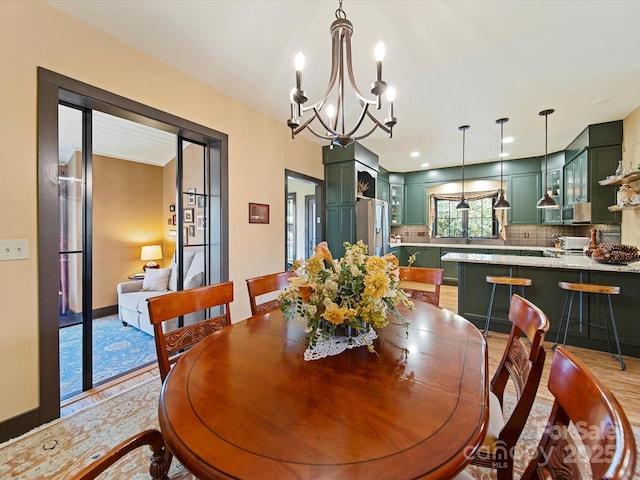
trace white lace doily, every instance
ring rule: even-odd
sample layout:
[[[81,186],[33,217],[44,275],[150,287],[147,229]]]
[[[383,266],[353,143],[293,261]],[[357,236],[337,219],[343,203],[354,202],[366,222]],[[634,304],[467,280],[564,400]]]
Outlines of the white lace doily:
[[[371,327],[368,332],[349,337],[350,336],[334,336],[324,339],[321,334],[317,332],[316,342],[313,348],[309,347],[304,351],[304,358],[306,361],[315,360],[338,354],[348,349],[364,346],[372,345],[377,336],[376,331]]]

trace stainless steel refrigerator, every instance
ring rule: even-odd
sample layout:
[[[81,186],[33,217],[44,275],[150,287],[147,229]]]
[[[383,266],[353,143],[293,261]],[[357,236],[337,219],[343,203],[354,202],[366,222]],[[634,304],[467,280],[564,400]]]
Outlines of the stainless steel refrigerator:
[[[367,245],[369,254],[381,256],[389,252],[390,233],[388,203],[384,201],[375,199],[359,199],[356,203],[355,215],[356,217],[356,241],[361,240]]]

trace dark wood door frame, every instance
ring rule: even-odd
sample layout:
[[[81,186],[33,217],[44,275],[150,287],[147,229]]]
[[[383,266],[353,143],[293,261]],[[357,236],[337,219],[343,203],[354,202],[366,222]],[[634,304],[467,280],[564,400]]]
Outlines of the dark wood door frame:
[[[57,242],[58,220],[58,190],[57,179],[58,157],[58,103],[64,102],[78,106],[98,110],[164,130],[205,145],[220,158],[221,216],[221,263],[220,274],[223,281],[229,278],[228,253],[228,135],[90,85],[39,67],[38,72],[38,272],[39,344],[39,407],[0,423],[0,441],[7,440],[60,416],[58,312],[58,246]]]

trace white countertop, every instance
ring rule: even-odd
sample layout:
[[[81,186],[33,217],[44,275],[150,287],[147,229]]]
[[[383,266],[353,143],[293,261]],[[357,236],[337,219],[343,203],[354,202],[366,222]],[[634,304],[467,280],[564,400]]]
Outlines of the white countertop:
[[[419,242],[411,243],[413,242],[389,243],[390,248],[404,246],[434,248],[439,247],[450,248],[473,249],[488,249],[511,250],[552,251],[557,252],[561,252],[561,249],[556,249],[553,247],[533,246],[513,245],[491,244],[473,243],[473,239],[470,244],[460,243],[423,243]]]
[[[563,255],[558,258],[548,257],[537,257],[509,255],[474,254],[460,253],[447,253],[442,258],[443,261],[505,265],[525,266],[530,267],[584,270],[611,271],[629,273],[640,273],[640,261],[629,265],[623,265],[601,264],[583,255]]]

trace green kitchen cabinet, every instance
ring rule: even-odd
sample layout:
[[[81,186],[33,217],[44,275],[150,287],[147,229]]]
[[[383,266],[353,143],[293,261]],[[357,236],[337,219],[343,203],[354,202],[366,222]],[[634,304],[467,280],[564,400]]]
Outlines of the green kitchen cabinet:
[[[623,123],[621,120],[588,126],[567,148],[565,152],[566,162],[564,168],[564,205],[569,206],[577,202],[591,202],[591,223],[621,223],[621,212],[609,211],[608,207],[615,204],[617,188],[613,185],[601,186],[598,181],[606,179],[608,175],[613,175],[622,156]]]
[[[444,283],[448,285],[458,285],[458,262],[442,261],[439,263],[441,264],[440,268],[444,269]],[[448,253],[464,253],[468,254],[475,253],[486,253],[486,250],[474,250],[468,249],[456,248],[440,247],[440,258],[441,258]]]
[[[400,184],[395,184],[391,183],[390,186],[390,222],[391,226],[398,226],[402,225],[403,221],[404,195],[404,185]]]
[[[380,178],[377,178],[376,183],[376,193],[377,199],[382,200],[388,203],[390,202],[390,187],[389,182]]]
[[[341,258],[344,254],[344,242],[354,243],[355,239],[355,208],[350,204],[345,206],[327,206],[326,211],[326,224],[330,227],[326,229],[326,238],[329,248],[334,258]]]
[[[416,254],[414,264],[411,266],[426,268],[440,268],[440,247],[426,247],[404,246],[404,265],[407,266],[409,256]]]
[[[404,184],[404,210],[403,225],[427,225],[427,191],[426,184],[422,183],[418,183],[416,184]]]
[[[551,170],[549,170],[546,175],[546,187],[550,197],[555,201],[559,208],[550,208],[542,209],[542,223],[549,225],[557,225],[562,224],[561,213],[561,208],[563,204],[562,196],[563,192],[562,187],[562,181],[563,175],[562,168]]]
[[[537,206],[538,201],[542,195],[541,180],[542,173],[538,172],[529,173],[509,176],[508,184],[509,200],[511,207],[508,211],[508,224],[537,224],[541,223],[541,213]]]

